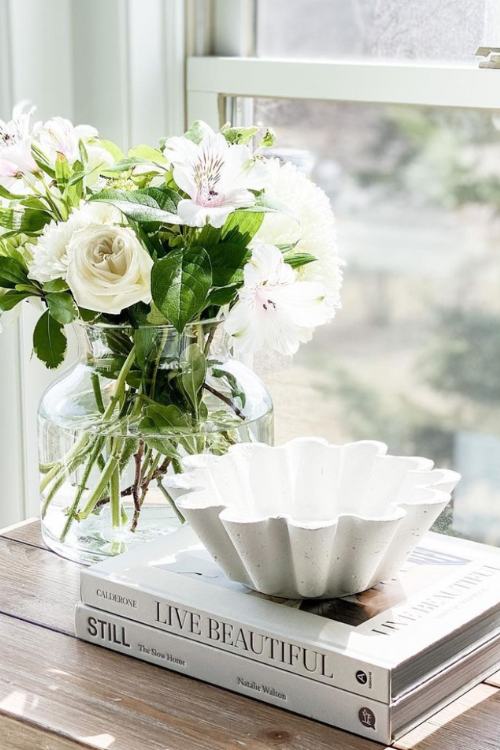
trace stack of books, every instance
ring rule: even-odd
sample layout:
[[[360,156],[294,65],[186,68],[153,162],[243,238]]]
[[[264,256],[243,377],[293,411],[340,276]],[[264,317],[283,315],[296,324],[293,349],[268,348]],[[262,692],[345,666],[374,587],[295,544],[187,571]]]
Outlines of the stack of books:
[[[460,539],[430,533],[413,552],[397,579],[386,581],[361,594],[333,600],[285,600],[263,596],[227,579],[188,526],[167,537],[81,571],[81,600],[76,609],[76,632],[80,638],[275,705],[384,743],[391,742],[497,669],[500,658],[500,550]]]

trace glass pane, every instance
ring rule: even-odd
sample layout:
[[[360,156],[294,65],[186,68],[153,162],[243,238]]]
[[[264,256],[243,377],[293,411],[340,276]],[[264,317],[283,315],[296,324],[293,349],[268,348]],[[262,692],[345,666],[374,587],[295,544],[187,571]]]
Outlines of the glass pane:
[[[259,0],[257,19],[257,55],[269,57],[307,58],[399,58],[403,59],[472,61],[474,53],[484,37],[484,26],[489,0],[272,0]]]
[[[500,199],[500,125],[491,112],[308,101],[255,100],[255,119],[275,127],[283,154],[308,171],[329,195],[337,217],[340,253],[346,260],[343,307],[332,324],[317,330],[313,340],[299,351],[292,363],[281,362],[273,374],[263,361],[275,400],[279,441],[303,434],[319,434],[335,441],[369,438],[387,441],[391,452],[432,457],[440,465],[454,467],[463,474],[453,509],[440,523],[452,532],[500,543]]]

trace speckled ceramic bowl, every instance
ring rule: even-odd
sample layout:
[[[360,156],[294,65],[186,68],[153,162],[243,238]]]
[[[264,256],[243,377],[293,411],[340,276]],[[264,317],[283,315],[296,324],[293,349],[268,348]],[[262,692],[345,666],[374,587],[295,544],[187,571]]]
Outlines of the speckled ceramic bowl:
[[[313,437],[297,439],[278,447],[252,443],[235,445],[223,456],[204,455],[192,456],[185,460],[186,473],[169,478],[167,485],[179,507],[202,541],[230,578],[266,594],[289,598],[334,597],[359,592],[397,573],[409,553],[445,507],[460,476],[456,472],[433,468],[433,462],[425,458],[387,455],[387,445],[373,441],[361,441],[337,446]]]

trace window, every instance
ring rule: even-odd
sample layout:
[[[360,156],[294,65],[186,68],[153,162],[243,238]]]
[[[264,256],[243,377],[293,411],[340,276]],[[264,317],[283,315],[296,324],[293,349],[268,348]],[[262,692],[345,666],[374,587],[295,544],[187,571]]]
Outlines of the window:
[[[257,55],[264,57],[313,58],[389,58],[423,60],[454,60],[472,62],[474,53],[481,42],[488,11],[488,3],[484,0],[377,0],[280,0],[259,0],[257,7]]]
[[[278,441],[302,434],[322,434],[334,441],[378,437],[388,442],[392,452],[431,455],[441,464],[454,467],[464,475],[452,509],[437,522],[440,530],[500,544],[500,512],[495,501],[500,493],[500,431],[495,414],[500,406],[500,295],[499,219],[500,179],[499,71],[478,69],[474,51],[495,36],[493,3],[388,0],[383,3],[291,0],[257,4],[255,48],[258,58],[191,58],[188,69],[188,105],[190,117],[251,119],[275,126],[279,136],[278,150],[308,171],[330,196],[337,217],[340,250],[347,263],[342,310],[332,325],[318,330],[312,342],[303,347],[292,363],[259,361],[276,403]]]

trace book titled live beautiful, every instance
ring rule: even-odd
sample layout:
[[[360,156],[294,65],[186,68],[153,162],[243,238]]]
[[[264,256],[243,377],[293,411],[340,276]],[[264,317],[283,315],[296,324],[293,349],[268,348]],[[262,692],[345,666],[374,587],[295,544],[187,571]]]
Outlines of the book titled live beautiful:
[[[357,595],[335,600],[282,600],[263,596],[227,579],[189,527],[184,527],[169,536],[83,570],[81,574],[81,598],[83,603],[136,621],[264,664],[386,703],[394,701],[425,678],[486,638],[492,637],[500,623],[500,549],[432,533],[415,549],[398,577]]]
[[[393,704],[384,703],[289,672],[261,662],[153,627],[144,625],[80,603],[76,609],[76,632],[81,639],[202,680],[386,744],[391,742],[494,671],[500,656],[500,634],[484,640],[477,646],[403,696]]]

